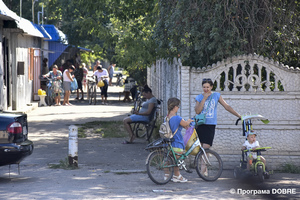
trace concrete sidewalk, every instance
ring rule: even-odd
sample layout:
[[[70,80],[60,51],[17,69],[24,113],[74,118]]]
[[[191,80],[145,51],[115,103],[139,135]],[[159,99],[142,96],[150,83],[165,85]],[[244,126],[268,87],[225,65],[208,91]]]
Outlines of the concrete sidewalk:
[[[113,77],[112,84],[113,82],[113,85],[108,87],[108,100],[111,104],[128,105],[120,102],[124,99],[124,93],[123,95],[124,87],[115,86],[117,77]],[[44,106],[40,107],[39,106],[39,101],[34,101],[32,102],[27,104],[27,105],[20,109],[11,111],[7,111],[7,112],[16,113],[29,113],[34,110],[38,108],[42,108]],[[75,105],[87,105],[87,100],[88,102],[87,95],[87,91],[84,91],[84,101],[76,100],[77,95],[76,91],[73,91],[70,96],[70,103],[71,103]],[[97,88],[97,99],[98,103],[96,104],[100,105],[101,103],[101,101],[100,88]],[[121,73],[123,71],[116,71],[115,74],[120,72]],[[63,101],[63,96],[61,99],[61,104]],[[79,94],[79,98],[81,98],[81,94]]]

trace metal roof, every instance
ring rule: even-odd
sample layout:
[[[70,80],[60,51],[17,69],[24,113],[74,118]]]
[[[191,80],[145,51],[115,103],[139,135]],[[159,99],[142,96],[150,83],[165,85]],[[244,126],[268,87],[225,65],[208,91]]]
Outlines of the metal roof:
[[[39,37],[44,38],[44,36],[38,29],[38,28],[33,25],[33,23],[26,19],[18,16],[18,15],[9,9],[8,8],[4,3],[2,0],[0,0],[0,19],[6,20],[10,20],[15,22],[17,26],[18,29],[22,30],[22,31],[25,35],[29,35]]]
[[[17,17],[19,16],[15,15],[17,14],[13,12],[7,8],[7,7],[2,0],[0,0],[0,19],[7,20],[13,20]]]

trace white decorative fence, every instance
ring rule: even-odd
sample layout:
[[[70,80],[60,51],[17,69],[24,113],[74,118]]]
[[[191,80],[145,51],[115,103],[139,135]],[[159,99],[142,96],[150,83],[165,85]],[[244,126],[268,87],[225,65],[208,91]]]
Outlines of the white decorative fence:
[[[249,112],[252,114],[261,114],[270,120],[270,124],[266,125],[259,121],[253,121],[253,128],[258,134],[257,138],[262,146],[271,146],[272,149],[264,153],[268,163],[273,169],[277,169],[286,163],[290,163],[300,166],[300,74],[299,68],[288,67],[263,57],[255,55],[245,55],[234,57],[201,69],[184,66],[177,59],[171,64],[164,60],[160,60],[154,65],[148,69],[148,85],[152,88],[154,95],[164,101],[161,112],[164,117],[167,113],[167,99],[171,97],[176,97],[182,100],[180,109],[178,114],[186,119],[194,116],[195,97],[202,92],[202,78],[211,78],[214,82],[215,91],[220,92],[225,101],[241,114],[245,114]],[[220,154],[224,162],[224,168],[231,169],[239,163],[241,152],[240,150],[245,138],[242,134],[242,125],[235,126],[236,117],[229,113],[219,104],[218,109],[218,123],[214,143],[212,148]]]

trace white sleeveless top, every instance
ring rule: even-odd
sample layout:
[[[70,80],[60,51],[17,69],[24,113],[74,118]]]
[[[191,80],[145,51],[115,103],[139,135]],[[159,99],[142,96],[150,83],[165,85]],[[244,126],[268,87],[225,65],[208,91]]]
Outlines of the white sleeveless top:
[[[66,73],[67,70],[68,72],[68,69],[66,69],[63,74],[63,81],[66,82],[72,82],[72,80],[70,80]],[[71,74],[70,73],[70,75],[71,75]]]

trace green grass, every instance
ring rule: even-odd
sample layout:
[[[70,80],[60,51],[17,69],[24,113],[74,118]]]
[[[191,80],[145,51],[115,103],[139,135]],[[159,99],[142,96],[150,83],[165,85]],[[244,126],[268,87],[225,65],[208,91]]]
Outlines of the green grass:
[[[84,138],[87,136],[86,133],[89,128],[91,132],[92,133],[101,135],[102,138],[119,138],[126,137],[128,134],[126,132],[122,121],[95,121],[91,122],[88,122],[84,124],[77,124],[78,127],[79,125],[78,132],[78,137],[80,138]]]
[[[282,167],[281,173],[282,172],[287,173],[300,174],[300,167],[290,163],[286,163],[288,164],[284,164]]]
[[[60,159],[59,164],[51,164],[47,165],[50,167],[48,168],[56,169],[60,169],[71,170],[78,169],[78,167],[72,166],[69,165],[68,158],[65,158],[65,160],[61,160]]]
[[[114,174],[121,175],[128,175],[132,173],[128,172],[117,172]]]
[[[85,138],[86,137],[85,130],[83,127],[79,127],[78,130],[78,137],[81,138]]]

